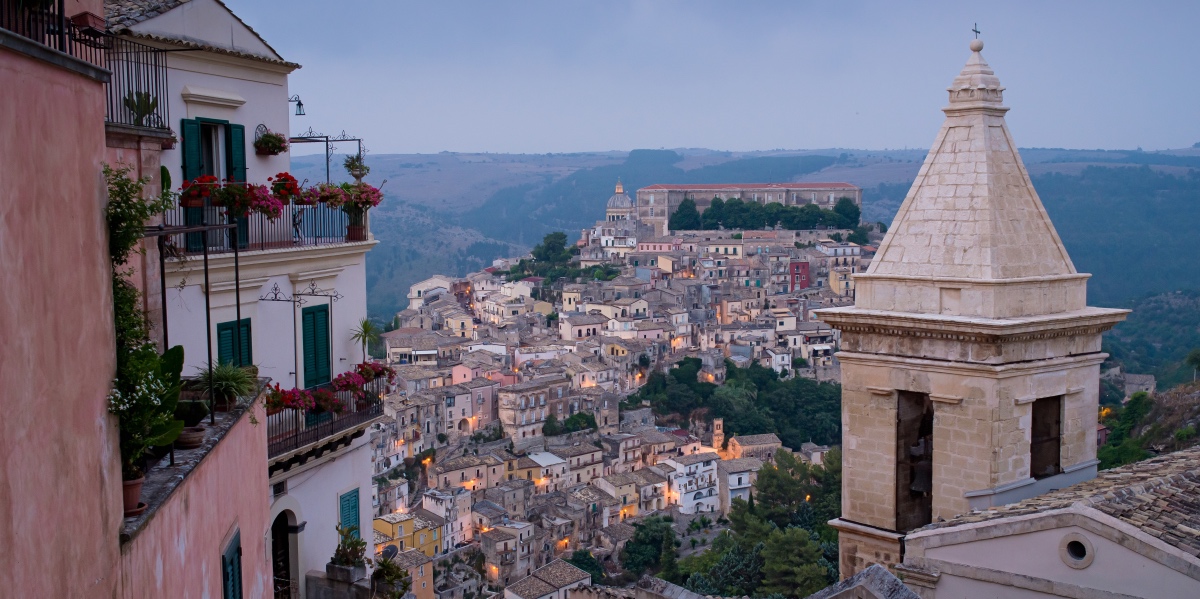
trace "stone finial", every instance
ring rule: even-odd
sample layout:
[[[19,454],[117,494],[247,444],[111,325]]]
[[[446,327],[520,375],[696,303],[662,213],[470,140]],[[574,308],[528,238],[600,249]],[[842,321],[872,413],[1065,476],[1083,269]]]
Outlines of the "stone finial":
[[[956,111],[973,108],[983,108],[1002,109],[1002,93],[1005,88],[1001,86],[999,80],[980,53],[984,46],[983,40],[975,39],[970,42],[971,55],[963,69],[948,88],[950,105],[946,110]]]

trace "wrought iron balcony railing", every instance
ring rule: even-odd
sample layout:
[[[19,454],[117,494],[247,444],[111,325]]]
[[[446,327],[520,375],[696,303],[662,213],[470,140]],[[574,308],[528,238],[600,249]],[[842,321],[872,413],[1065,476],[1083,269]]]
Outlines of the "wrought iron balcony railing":
[[[65,0],[4,0],[0,5],[0,28],[97,66],[101,66],[104,61],[104,49],[107,41],[103,18],[87,13],[67,17],[64,10]]]
[[[284,207],[282,215],[274,221],[259,213],[252,213],[245,217],[234,219],[238,225],[236,236],[239,251],[265,250],[338,244],[351,242],[348,215],[341,210],[324,205],[306,206],[290,204]],[[194,255],[203,253],[207,244],[209,255],[233,252],[234,235],[232,229],[201,233],[187,233],[170,236],[170,242],[179,254]],[[178,207],[164,214],[164,225],[175,226],[227,223],[225,208],[212,206],[194,208]]]
[[[377,379],[367,384],[364,396],[355,398],[349,391],[334,392],[345,408],[342,413],[326,412],[316,413],[312,411],[285,409],[267,415],[268,452],[270,459],[317,444],[323,440],[352,428],[362,426],[383,415],[383,398],[387,392],[385,379]],[[328,384],[309,390],[312,391],[323,388],[332,390]]]
[[[114,36],[105,54],[105,66],[111,73],[107,88],[107,106],[106,121],[116,124],[166,130],[170,128],[169,124],[166,53],[156,48]]]

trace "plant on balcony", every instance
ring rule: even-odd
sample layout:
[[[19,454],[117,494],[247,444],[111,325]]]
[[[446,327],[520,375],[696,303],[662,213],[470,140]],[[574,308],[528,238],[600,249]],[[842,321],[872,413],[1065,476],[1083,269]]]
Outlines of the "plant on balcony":
[[[287,151],[289,144],[287,137],[282,134],[268,130],[256,138],[253,144],[257,155],[267,155],[274,156]]]
[[[179,202],[181,207],[192,208],[203,207],[206,201],[213,197],[214,192],[220,189],[220,183],[216,176],[209,175],[201,175],[195,179],[184,181],[180,189]]]
[[[380,362],[371,361],[361,363],[356,366],[356,370],[368,383],[378,379],[385,378],[388,382],[393,384],[396,382],[397,374],[395,369]]]
[[[220,362],[214,365],[210,364],[197,369],[197,378],[202,389],[210,393],[216,411],[226,412],[230,411],[238,398],[248,395],[255,390],[255,380],[246,369],[228,362]]]
[[[175,447],[181,449],[194,449],[200,447],[204,441],[206,428],[200,424],[209,413],[206,402],[195,400],[179,400],[176,405],[174,413],[175,418],[183,421],[184,427],[175,442]]]
[[[363,376],[355,372],[348,371],[340,374],[334,378],[331,384],[332,388],[336,391],[349,392],[354,398],[359,399],[365,397],[365,389],[366,381]]]
[[[372,575],[372,583],[373,591],[380,597],[384,599],[402,599],[411,587],[411,579],[407,570],[391,559],[380,556],[375,559],[375,569]]]
[[[295,388],[284,390],[277,383],[268,390],[264,401],[266,410],[268,415],[279,412],[284,409],[309,410],[314,409],[316,405],[312,395],[308,391]]]
[[[349,526],[335,525],[339,538],[339,542],[331,559],[326,568],[327,574],[330,578],[344,582],[353,582],[365,577],[366,553],[366,542],[359,534],[357,526]]]
[[[338,208],[345,202],[345,192],[341,186],[327,183],[321,183],[309,188],[306,192],[320,202],[328,205],[334,208]]]
[[[283,203],[271,193],[267,186],[234,181],[228,181],[213,193],[213,204],[224,207],[229,217],[244,217],[253,211],[265,215],[269,220],[274,220],[280,217],[283,211]]]
[[[370,167],[365,164],[364,156],[361,154],[351,155],[347,156],[343,163],[344,169],[353,177],[360,179],[370,172]]]
[[[354,329],[351,336],[352,340],[359,343],[362,348],[364,364],[367,360],[367,352],[370,344],[379,340],[380,332],[378,328],[369,318],[364,317],[359,322],[356,329]]]
[[[282,203],[285,204],[292,202],[299,198],[301,191],[298,181],[289,173],[285,171],[268,178],[270,185],[272,195]]]
[[[368,210],[379,205],[382,199],[382,195],[379,189],[368,184],[359,182],[360,183],[345,183],[341,185],[345,196],[340,205],[329,204],[334,207],[339,207],[348,215],[347,241],[366,241],[365,216]]]
[[[314,402],[314,406],[309,412],[316,414],[329,413],[340,414],[344,412],[345,406],[343,403],[331,390],[322,388],[312,392],[312,397]]]
[[[156,96],[148,92],[130,91],[123,99],[123,106],[132,114],[132,123],[136,126],[142,127],[149,126],[156,126],[160,124],[155,122],[147,124],[146,119],[157,112],[158,104],[158,100]]]

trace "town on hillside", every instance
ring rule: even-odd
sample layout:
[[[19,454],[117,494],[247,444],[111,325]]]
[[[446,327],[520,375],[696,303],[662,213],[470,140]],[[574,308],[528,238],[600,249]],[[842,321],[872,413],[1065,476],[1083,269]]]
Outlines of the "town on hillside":
[[[0,113],[8,117],[0,154],[12,168],[0,233],[6,300],[0,327],[9,337],[0,363],[7,417],[0,420],[5,485],[0,490],[0,595],[18,597],[358,599],[898,599],[968,597],[1200,597],[1200,383],[1159,392],[1153,379],[1108,364],[1100,336],[1125,319],[1129,310],[1088,306],[1088,274],[1077,272],[1034,188],[1005,121],[1004,86],[985,60],[978,30],[948,91],[944,123],[893,223],[864,223],[862,189],[846,182],[653,183],[629,193],[617,179],[601,220],[579,232],[550,232],[526,254],[497,256],[490,266],[463,276],[435,275],[412,285],[403,311],[369,317],[367,259],[380,244],[370,220],[391,197],[371,178],[365,138],[344,130],[290,132],[307,108],[288,80],[299,67],[225,2],[206,0],[30,0],[0,3]],[[291,152],[307,143],[324,157],[323,181],[293,176]],[[1185,362],[1200,373],[1200,349]]]

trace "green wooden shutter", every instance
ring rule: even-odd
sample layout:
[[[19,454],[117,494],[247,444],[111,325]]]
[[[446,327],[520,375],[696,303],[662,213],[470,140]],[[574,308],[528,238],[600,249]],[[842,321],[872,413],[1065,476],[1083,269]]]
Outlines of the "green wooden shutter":
[[[356,488],[344,494],[339,497],[339,519],[341,526],[352,526],[358,528],[360,525],[359,514],[359,489]],[[355,536],[359,538],[361,530],[356,530]]]
[[[194,179],[202,174],[201,169],[201,134],[199,121],[192,119],[183,119],[181,123],[182,175],[185,180]]]
[[[237,532],[222,555],[222,563],[223,599],[242,599],[242,578],[240,532]]]
[[[235,323],[231,321],[217,324],[218,362],[231,363],[241,366],[247,366],[253,363],[251,335],[252,331],[249,317],[241,320],[240,330],[235,335]],[[240,352],[235,351],[235,347],[240,347]]]
[[[247,181],[246,149],[245,130],[244,126],[239,124],[228,124],[226,132],[226,153],[228,162],[227,167],[228,179],[236,181]],[[249,221],[248,217],[242,216],[235,219],[238,226],[237,231],[237,243],[239,249],[248,247]]]
[[[227,165],[228,179],[236,181],[247,181],[245,126],[238,124],[228,124],[226,133]]]
[[[302,324],[304,363],[304,373],[305,387],[309,388],[329,382],[331,377],[329,328],[329,318],[328,305],[305,307],[302,312]]]
[[[192,119],[182,119],[181,124],[181,134],[182,176],[185,181],[194,179],[202,174],[201,155],[201,129],[199,121]],[[203,250],[204,238],[204,233],[188,233],[186,237],[186,249],[190,252],[199,252]],[[203,208],[184,208],[185,225],[199,225],[203,217]]]

